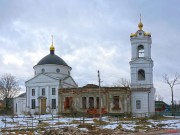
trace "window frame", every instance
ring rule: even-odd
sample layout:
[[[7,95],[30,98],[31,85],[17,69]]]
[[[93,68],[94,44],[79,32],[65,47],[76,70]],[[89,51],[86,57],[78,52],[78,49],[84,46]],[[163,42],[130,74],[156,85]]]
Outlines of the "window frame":
[[[32,89],[32,96],[35,96],[35,89]]]
[[[56,99],[51,99],[51,107],[52,109],[56,109]]]
[[[94,109],[95,106],[94,101],[94,97],[89,97],[89,107],[90,109]]]
[[[136,100],[136,109],[139,109],[137,110],[141,109],[141,100]]]
[[[141,58],[145,57],[145,50],[143,45],[138,45],[137,49],[138,57]]]
[[[56,89],[54,88],[52,88],[52,95],[56,95]]]
[[[87,98],[86,97],[82,97],[82,109],[87,109],[87,104],[86,106],[87,102]]]
[[[16,104],[16,113],[17,111],[17,102]]]
[[[42,88],[42,94],[41,92],[42,96],[45,96],[46,92],[45,93],[45,88]]]
[[[100,107],[100,98],[98,97],[96,97],[96,108],[99,109]]]
[[[120,97],[118,96],[113,96],[113,109],[120,109],[120,103],[119,105]]]
[[[31,99],[31,109],[35,109],[36,104],[36,100],[35,99]]]
[[[141,69],[139,69],[137,75],[138,73],[138,80],[140,81],[144,81],[146,78],[145,74],[145,70]]]
[[[58,67],[56,70],[57,73],[60,73],[60,69]]]

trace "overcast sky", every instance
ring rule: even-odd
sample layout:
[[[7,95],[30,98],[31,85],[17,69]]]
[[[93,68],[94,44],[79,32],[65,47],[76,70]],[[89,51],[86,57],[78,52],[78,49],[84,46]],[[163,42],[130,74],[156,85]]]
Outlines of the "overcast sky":
[[[49,49],[51,42],[51,35],[54,35],[54,39],[55,53],[61,57],[68,65],[72,67],[72,76],[79,86],[85,85],[88,83],[93,83],[98,84],[97,71],[99,69],[103,86],[109,86],[121,78],[125,78],[130,79],[130,69],[129,62],[131,58],[131,53],[130,34],[136,32],[138,29],[139,18],[140,12],[142,16],[143,30],[152,34],[152,58],[154,61],[154,86],[156,89],[156,93],[164,97],[164,101],[170,103],[171,99],[171,94],[170,89],[167,84],[163,83],[162,75],[166,73],[173,77],[175,73],[180,73],[180,7],[180,0],[94,0],[0,0],[0,75],[6,73],[10,73],[15,76],[19,81],[24,90],[24,82],[29,79],[34,75],[33,66],[37,64],[40,59],[49,53]],[[180,86],[175,86],[174,91],[175,99],[180,101]]]

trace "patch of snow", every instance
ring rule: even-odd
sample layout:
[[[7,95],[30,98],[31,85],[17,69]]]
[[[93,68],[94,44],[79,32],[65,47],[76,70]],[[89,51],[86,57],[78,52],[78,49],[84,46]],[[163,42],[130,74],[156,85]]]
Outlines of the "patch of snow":
[[[103,126],[100,128],[107,129],[114,129],[120,124],[109,124],[105,126]]]
[[[135,126],[137,125],[131,124],[121,124],[123,129],[130,130],[131,131],[135,131]]]
[[[3,128],[5,128],[5,119],[6,121],[6,127],[8,130],[19,129],[23,129],[32,128],[32,121],[33,123],[33,128],[37,128],[36,127],[39,123],[41,120],[43,123],[47,123],[49,124],[47,127],[47,128],[52,127],[55,129],[67,127],[71,126],[76,127],[80,124],[71,124],[71,122],[76,121],[77,121],[80,123],[84,122],[83,121],[83,117],[74,118],[72,117],[66,117],[55,115],[52,116],[51,114],[47,114],[45,115],[40,115],[42,116],[37,115],[33,115],[33,122],[29,116],[19,115],[20,117],[19,119],[18,116],[17,116],[13,118],[11,117],[0,116],[0,129]],[[116,118],[105,116],[107,117],[102,117],[102,120],[108,122],[109,124],[99,127],[105,129],[115,129],[119,124],[121,125],[123,129],[128,130],[134,131],[136,126],[138,126],[135,121],[117,121],[117,119]],[[151,125],[145,125],[148,126],[153,129],[153,125],[155,126],[159,124],[164,124],[166,125],[162,127],[164,128],[175,129],[180,129],[180,119],[176,118],[177,119],[173,119],[174,117],[170,120],[163,120],[159,121],[155,120],[149,120],[147,121],[153,124]],[[93,125],[94,123],[93,119],[94,120],[95,119],[99,120],[99,118],[84,118],[84,121],[85,123]],[[86,131],[89,129],[83,128],[78,128],[81,130]],[[57,124],[58,122],[63,123],[58,125]],[[14,132],[10,133],[13,134],[13,133]],[[139,125],[142,126],[144,125]]]
[[[86,128],[79,128],[79,130],[84,131],[90,131]]]
[[[85,123],[92,124],[95,122],[93,121],[85,121]]]

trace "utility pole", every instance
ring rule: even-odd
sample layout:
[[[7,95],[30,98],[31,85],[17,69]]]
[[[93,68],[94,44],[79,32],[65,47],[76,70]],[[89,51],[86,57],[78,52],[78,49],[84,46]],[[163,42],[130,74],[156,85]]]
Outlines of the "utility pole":
[[[100,79],[100,73],[98,69],[98,75],[99,89],[99,127],[101,123],[101,94],[100,89],[101,85],[100,87],[101,80]]]

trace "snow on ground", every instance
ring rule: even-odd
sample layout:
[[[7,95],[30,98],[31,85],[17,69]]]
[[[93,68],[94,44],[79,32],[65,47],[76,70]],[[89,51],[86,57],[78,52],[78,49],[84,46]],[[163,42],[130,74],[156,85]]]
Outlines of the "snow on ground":
[[[78,128],[82,131],[88,131],[88,129],[86,128]]]
[[[137,125],[133,124],[122,124],[122,128],[127,130],[134,131],[135,130],[135,126]]]
[[[101,128],[108,129],[114,129],[120,124],[109,124],[105,126],[101,126]]]
[[[70,126],[77,127],[82,123],[83,123],[83,118],[81,117],[76,118],[59,116],[57,115],[40,115],[42,116],[37,115],[32,117],[20,115],[13,118],[11,117],[0,116],[0,129],[5,129],[3,128],[10,129],[25,129],[38,127],[43,125],[45,129],[46,128],[56,128],[54,129],[68,127]],[[100,128],[105,129],[114,129],[118,127],[120,124],[123,129],[133,131],[135,130],[137,126],[144,126],[142,125],[137,125],[135,121],[127,120],[121,121],[119,120],[118,122],[117,118],[110,117],[106,116],[107,117],[102,117],[102,120],[108,123],[107,124],[107,125],[100,126]],[[147,121],[151,124],[145,125],[150,128],[151,128],[154,126],[161,125],[162,128],[176,129],[180,129],[180,118],[172,118],[170,116],[168,120],[149,120]],[[94,120],[95,118],[84,118],[84,123],[88,124],[93,125],[93,124],[97,126],[98,125]],[[88,131],[88,129],[84,128],[78,128],[83,131]],[[96,118],[96,120],[96,121],[100,119]]]
[[[162,125],[162,128],[176,129],[180,129],[180,117],[179,116],[173,117],[175,116],[171,117],[173,116],[167,116],[167,118],[171,119],[169,120],[165,120],[157,121],[159,120],[155,121],[151,120],[148,121],[155,125]]]

